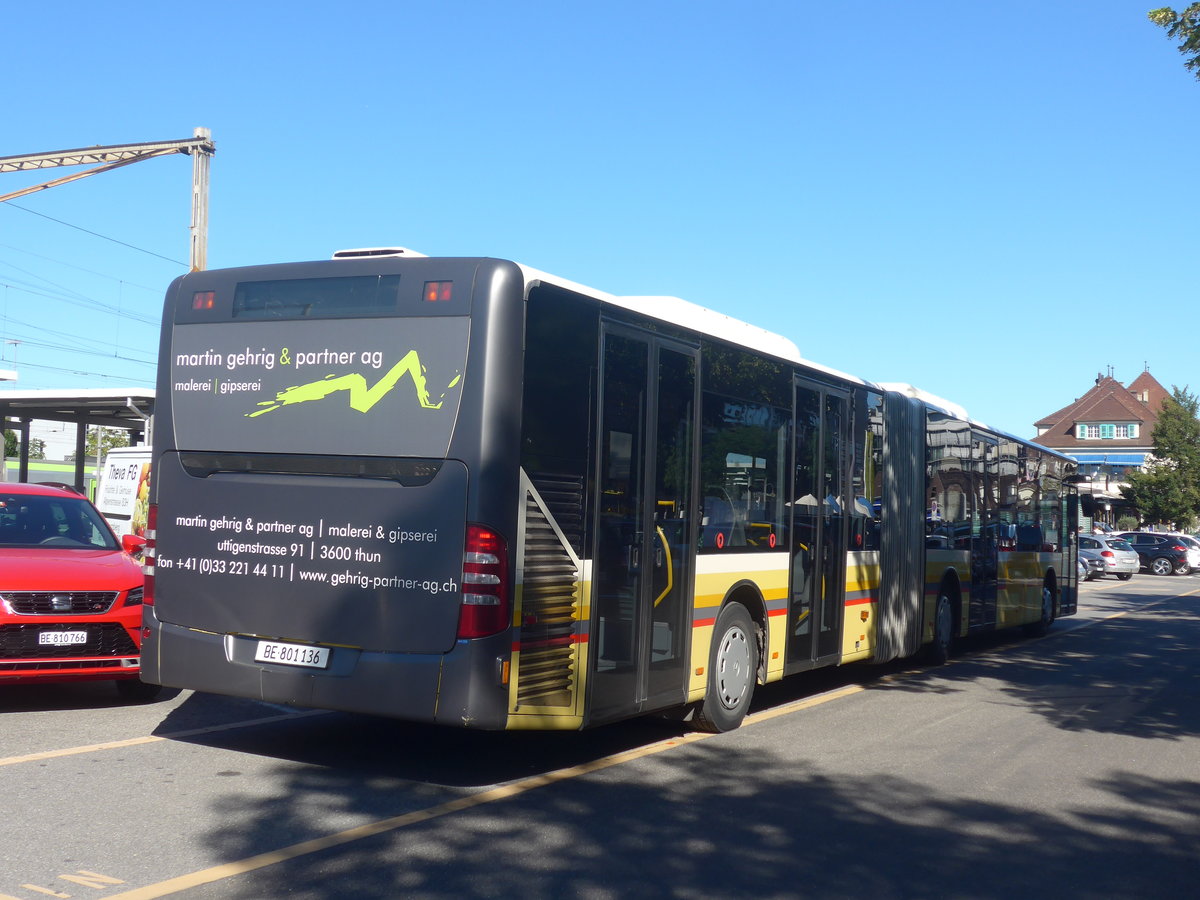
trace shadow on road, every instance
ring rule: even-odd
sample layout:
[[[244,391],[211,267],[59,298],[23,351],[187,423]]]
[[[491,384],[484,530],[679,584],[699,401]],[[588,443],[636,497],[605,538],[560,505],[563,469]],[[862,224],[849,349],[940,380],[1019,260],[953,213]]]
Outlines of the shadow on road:
[[[1009,636],[1002,634],[975,641],[961,658],[944,670],[929,670],[886,684],[889,690],[924,691],[954,691],[957,684],[981,678],[998,680],[1005,692],[1067,731],[1095,731],[1150,739],[1200,737],[1200,669],[1197,651],[1200,634],[1200,600],[1178,597],[1141,610],[1132,607],[1127,615],[1106,622],[1104,627],[1055,634],[1003,653],[985,652]]]
[[[811,762],[773,753],[750,752],[718,739],[654,757],[652,780],[623,766],[540,790],[292,861],[278,871],[264,870],[223,885],[220,897],[275,897],[282,882],[291,897],[754,897],[1061,897],[1086,898],[1188,896],[1200,872],[1194,850],[1200,837],[1200,781],[1161,782],[1130,771],[1117,772],[1095,787],[1109,793],[1119,811],[1099,818],[1091,805],[1049,813],[931,793],[928,786],[893,776],[873,781],[824,775]],[[249,808],[234,794],[221,799],[218,810],[230,826],[210,835],[210,849],[221,859],[245,858],[265,846],[281,846],[313,836],[319,813],[361,812],[364,784],[359,773],[340,769],[279,770],[287,791]],[[380,794],[401,786],[387,778],[368,782]],[[431,791],[426,804],[443,799]]]
[[[375,897],[879,897],[1100,898],[1192,895],[1200,875],[1200,764],[1172,779],[1149,778],[1132,759],[1087,784],[1088,798],[1071,798],[1051,809],[965,798],[898,775],[866,779],[827,773],[795,748],[751,749],[744,732],[699,742],[574,779],[308,855],[221,883],[212,897]],[[454,731],[342,714],[325,714],[257,729],[197,735],[186,740],[282,760],[268,775],[270,795],[239,786],[235,770],[213,804],[225,826],[207,836],[214,858],[235,860],[468,795],[477,788],[555,770],[681,735],[680,724],[645,719],[579,734],[491,734]],[[918,670],[910,663],[819,672],[761,690],[757,703],[768,708],[854,682],[873,690],[953,693],[982,678],[1066,732],[1107,732],[1127,738],[1179,741],[1200,736],[1200,616],[1194,600],[1177,600],[1087,629],[1022,643],[1013,634],[967,642],[962,656],[944,669]]]
[[[0,684],[0,714],[7,712],[28,712],[102,709],[168,701],[179,695],[179,690],[165,689],[152,701],[132,701],[122,698],[117,692],[114,681],[96,681],[92,682],[70,682],[39,684],[27,683]]]

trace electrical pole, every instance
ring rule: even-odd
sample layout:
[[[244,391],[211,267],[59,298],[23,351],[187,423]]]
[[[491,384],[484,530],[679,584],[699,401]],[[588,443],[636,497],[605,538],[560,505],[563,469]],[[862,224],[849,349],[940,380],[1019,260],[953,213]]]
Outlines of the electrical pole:
[[[205,128],[196,128],[195,138],[202,141],[210,149],[206,152],[193,152],[192,216],[190,261],[191,271],[197,271],[205,269],[207,265],[208,200],[209,192],[209,169],[211,156],[215,149],[212,144],[209,130]]]
[[[57,167],[99,164],[94,168],[6,194],[0,195],[0,203],[155,157],[179,153],[193,155],[193,172],[190,264],[193,271],[206,268],[209,179],[209,162],[216,149],[207,128],[196,128],[192,139],[105,146],[4,157],[0,157],[0,173]]]

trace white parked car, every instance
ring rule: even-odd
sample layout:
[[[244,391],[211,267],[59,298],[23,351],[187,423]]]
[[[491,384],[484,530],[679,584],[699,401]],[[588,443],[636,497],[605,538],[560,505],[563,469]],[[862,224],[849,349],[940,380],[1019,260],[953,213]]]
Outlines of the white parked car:
[[[1188,550],[1188,560],[1193,572],[1200,571],[1200,540],[1192,536],[1173,532],[1172,536],[1180,540]]]

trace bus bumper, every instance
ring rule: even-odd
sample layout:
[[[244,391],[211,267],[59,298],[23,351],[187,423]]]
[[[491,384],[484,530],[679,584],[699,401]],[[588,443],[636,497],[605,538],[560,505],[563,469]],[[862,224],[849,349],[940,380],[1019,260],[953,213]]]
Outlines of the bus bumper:
[[[254,661],[257,638],[209,633],[157,621],[152,606],[144,609],[142,661],[142,679],[153,683],[298,707],[334,709],[422,722],[502,730],[508,718],[499,685],[494,699],[477,697],[481,677],[486,681],[495,667],[494,654],[472,642],[460,642],[447,654],[382,653],[334,646],[327,670],[317,670]]]

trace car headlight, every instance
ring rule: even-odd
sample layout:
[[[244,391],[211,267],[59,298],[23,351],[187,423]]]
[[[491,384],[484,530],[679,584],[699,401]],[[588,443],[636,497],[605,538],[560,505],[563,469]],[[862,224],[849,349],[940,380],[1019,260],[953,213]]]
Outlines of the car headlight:
[[[126,596],[125,605],[130,606],[141,605],[143,602],[143,598],[144,588],[140,586],[130,590]]]

